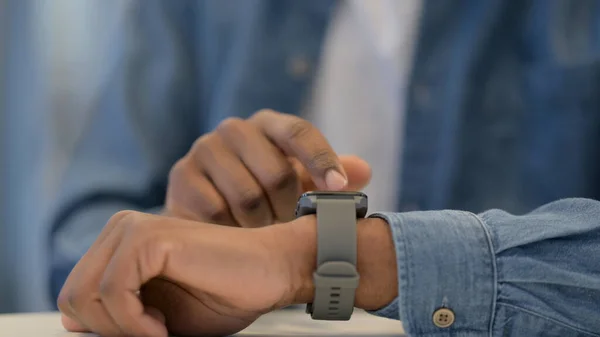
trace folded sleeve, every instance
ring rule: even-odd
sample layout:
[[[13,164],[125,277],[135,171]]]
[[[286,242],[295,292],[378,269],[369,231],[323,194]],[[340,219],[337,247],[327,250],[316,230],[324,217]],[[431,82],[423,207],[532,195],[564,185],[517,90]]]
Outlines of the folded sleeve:
[[[388,222],[392,231],[398,265],[399,297],[388,306],[373,314],[402,320],[406,332],[411,336],[600,336],[600,322],[597,318],[600,310],[600,202],[588,199],[565,199],[545,205],[525,215],[513,215],[500,210],[491,210],[478,215],[467,212],[449,210],[401,213],[379,213],[371,216],[382,218]]]

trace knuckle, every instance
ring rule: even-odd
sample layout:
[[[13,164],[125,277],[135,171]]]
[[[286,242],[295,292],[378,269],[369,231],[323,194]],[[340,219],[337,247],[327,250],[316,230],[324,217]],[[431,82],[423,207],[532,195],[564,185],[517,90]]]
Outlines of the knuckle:
[[[188,165],[188,161],[184,158],[178,160],[171,168],[169,172],[169,188],[171,184],[172,183],[177,183],[181,178],[186,176],[187,175]]]
[[[151,215],[135,212],[138,214],[130,215],[130,219],[132,219],[122,223],[122,231],[121,238],[125,245],[132,246],[144,241],[145,238],[153,233],[153,227],[159,227],[157,218]]]
[[[279,113],[271,109],[260,109],[251,117],[255,119],[269,118],[275,115],[279,114]]]
[[[209,133],[201,136],[195,140],[190,150],[191,155],[194,156],[204,153],[209,143],[213,137],[213,133]]]
[[[328,149],[320,149],[315,151],[312,155],[308,161],[307,165],[309,169],[313,170],[325,170],[336,167],[336,159]]]
[[[81,295],[74,291],[72,291],[68,293],[66,300],[66,305],[73,310],[77,312],[79,308],[80,298]]]
[[[291,120],[284,130],[286,139],[293,140],[304,139],[308,135],[309,135],[313,127],[311,123],[303,119],[299,118],[295,118]]]
[[[278,191],[285,190],[291,187],[295,187],[297,183],[297,176],[295,171],[291,168],[287,169],[281,170],[269,175],[265,183],[265,189],[269,191]]]
[[[180,217],[197,220],[209,220],[220,216],[226,213],[227,209],[215,200],[211,200],[211,198],[200,191],[192,189],[181,193],[168,193],[166,201],[166,207],[171,213],[179,216]]]
[[[262,191],[255,189],[248,189],[239,194],[239,198],[236,202],[239,208],[240,208],[246,212],[251,212],[256,210],[260,208],[263,204],[264,198]]]
[[[101,298],[108,298],[114,296],[118,290],[117,284],[113,281],[108,279],[104,279],[100,282],[99,289],[99,294]]]
[[[208,200],[203,196],[200,197],[205,201],[199,204],[203,206],[201,206],[201,211],[202,217],[208,220],[219,221],[224,219],[228,216],[229,212],[227,205],[222,201],[212,200]]]
[[[189,154],[190,159],[194,162],[194,164],[204,168],[205,163],[210,163],[220,156],[220,149],[222,149],[222,137],[215,133],[210,133],[200,137],[195,141]]]
[[[190,182],[192,179],[191,175],[194,172],[190,165],[190,161],[186,156],[176,162],[171,168],[169,172],[168,178],[167,193],[166,197],[169,199],[173,197],[181,194],[190,188]]]
[[[121,210],[113,215],[109,220],[108,223],[109,226],[116,226],[125,223],[125,224],[130,222],[129,220],[136,216],[137,212],[129,210]]]
[[[72,296],[72,295],[71,291],[64,288],[63,288],[59,294],[58,298],[57,299],[57,306],[60,311],[64,313],[69,312],[75,299]]]
[[[229,117],[221,122],[217,127],[216,131],[221,134],[228,135],[232,133],[236,133],[245,126],[246,122],[243,119],[235,117]]]
[[[77,313],[81,308],[81,304],[84,300],[84,293],[72,288],[62,292],[61,293],[58,298],[57,304],[61,312],[67,313],[72,312]]]

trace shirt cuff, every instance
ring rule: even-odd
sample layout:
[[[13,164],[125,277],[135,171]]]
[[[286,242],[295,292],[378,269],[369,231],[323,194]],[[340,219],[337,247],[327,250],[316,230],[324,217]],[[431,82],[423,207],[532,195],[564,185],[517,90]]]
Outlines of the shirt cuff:
[[[390,314],[396,314],[396,318],[402,320],[404,328],[409,335],[446,336],[486,336],[490,333],[491,323],[493,319],[497,289],[495,260],[489,230],[479,217],[471,213],[458,211],[429,211],[425,212],[393,213],[377,213],[370,216],[385,219],[390,226],[395,247],[398,266],[399,297],[388,306],[372,313],[376,315],[391,318]],[[454,321],[449,327],[441,327],[436,323],[435,312],[442,308],[450,309],[454,314]],[[397,314],[393,312],[396,307]]]

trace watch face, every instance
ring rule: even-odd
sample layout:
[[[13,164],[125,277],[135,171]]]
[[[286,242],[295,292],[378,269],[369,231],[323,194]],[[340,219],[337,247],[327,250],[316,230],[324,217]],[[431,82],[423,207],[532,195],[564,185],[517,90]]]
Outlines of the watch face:
[[[297,217],[309,214],[316,214],[317,204],[319,200],[328,199],[336,199],[351,200],[353,199],[356,205],[356,213],[359,218],[365,217],[368,209],[368,200],[367,195],[361,192],[347,191],[340,192],[320,191],[312,191],[302,194],[298,201],[295,213]]]
[[[326,191],[309,191],[302,194],[301,197],[314,196],[329,196],[333,197],[338,196],[347,196],[358,197],[362,197],[367,198],[366,194],[362,193],[363,192],[349,191],[342,191],[338,192]]]

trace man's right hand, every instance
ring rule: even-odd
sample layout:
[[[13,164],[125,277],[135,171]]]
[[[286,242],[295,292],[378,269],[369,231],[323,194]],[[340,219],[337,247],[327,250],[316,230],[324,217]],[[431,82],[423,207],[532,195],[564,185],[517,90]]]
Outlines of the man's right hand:
[[[248,227],[262,226],[293,220],[296,201],[302,192],[312,190],[359,190],[365,187],[370,179],[371,173],[369,165],[358,157],[337,155],[321,132],[307,121],[292,115],[279,113],[269,110],[262,110],[246,120],[233,118],[223,121],[216,130],[199,138],[194,144],[188,154],[176,163],[170,173],[166,204],[166,215],[225,225]]]

